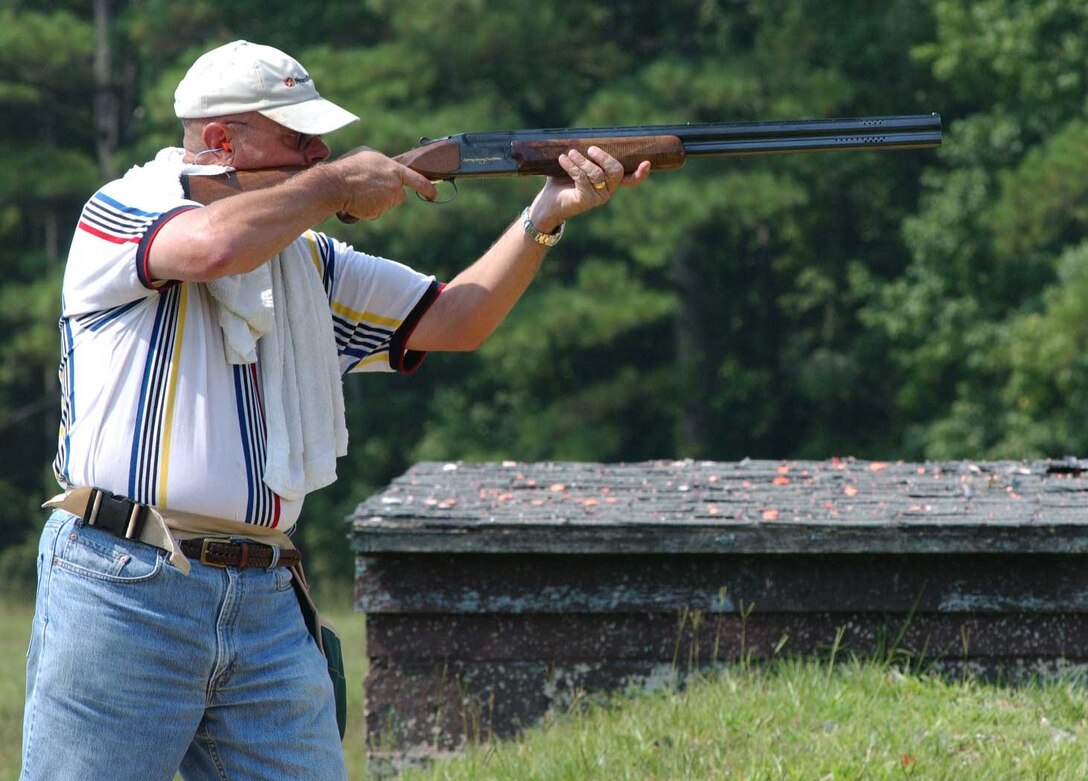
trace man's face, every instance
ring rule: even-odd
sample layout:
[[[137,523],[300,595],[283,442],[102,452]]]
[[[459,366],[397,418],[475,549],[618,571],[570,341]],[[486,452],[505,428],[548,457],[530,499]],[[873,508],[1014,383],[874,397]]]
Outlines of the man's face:
[[[230,143],[233,156],[232,165],[239,170],[295,166],[309,166],[328,158],[330,151],[320,136],[302,134],[291,130],[255,112],[236,120],[224,121],[230,130]]]

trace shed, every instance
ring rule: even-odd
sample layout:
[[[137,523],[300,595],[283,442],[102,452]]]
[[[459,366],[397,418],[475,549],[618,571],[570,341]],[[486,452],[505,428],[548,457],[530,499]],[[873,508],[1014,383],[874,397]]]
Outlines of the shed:
[[[1015,675],[1086,662],[1088,645],[1088,461],[895,463],[833,458],[825,461],[659,461],[639,463],[421,463],[360,504],[349,520],[357,564],[356,609],[366,614],[368,669],[365,686],[369,752],[372,760],[396,764],[460,750],[471,740],[509,736],[588,693],[677,682],[692,670],[749,657],[829,652],[896,653],[933,665]]]

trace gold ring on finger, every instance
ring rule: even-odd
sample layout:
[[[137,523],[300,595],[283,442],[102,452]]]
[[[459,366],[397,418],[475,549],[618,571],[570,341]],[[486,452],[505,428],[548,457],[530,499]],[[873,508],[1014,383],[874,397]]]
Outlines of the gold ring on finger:
[[[607,184],[606,180],[601,182],[594,182],[593,185],[595,189],[599,190],[603,190],[607,188]]]

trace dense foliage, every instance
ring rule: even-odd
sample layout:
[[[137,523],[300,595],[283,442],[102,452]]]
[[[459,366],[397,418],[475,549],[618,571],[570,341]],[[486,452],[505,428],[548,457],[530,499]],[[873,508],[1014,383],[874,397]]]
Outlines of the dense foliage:
[[[355,502],[418,459],[638,459],[860,456],[886,458],[1063,456],[1087,450],[1088,324],[1088,178],[1088,6],[1077,0],[890,0],[882,4],[796,0],[541,3],[534,0],[359,0],[318,4],[144,0],[0,0],[0,126],[9,158],[0,175],[0,229],[5,277],[0,292],[0,421],[6,445],[0,452],[0,541],[15,546],[39,524],[35,505],[53,489],[48,468],[55,440],[58,289],[66,248],[79,207],[99,182],[179,138],[171,107],[172,88],[197,53],[237,37],[279,45],[306,63],[323,93],[359,113],[363,121],[329,138],[336,152],[363,143],[393,153],[412,147],[419,136],[518,127],[850,116],[941,112],[946,122],[943,150],[771,157],[694,162],[576,222],[510,320],[484,349],[470,356],[431,356],[416,377],[361,377],[347,381],[353,449],[341,466],[341,482],[309,501],[305,537],[330,552],[328,571],[349,572],[340,520]],[[378,222],[329,229],[365,248],[448,278],[483,250],[532,195],[535,181],[494,180],[464,184],[455,202],[438,208],[413,201]]]

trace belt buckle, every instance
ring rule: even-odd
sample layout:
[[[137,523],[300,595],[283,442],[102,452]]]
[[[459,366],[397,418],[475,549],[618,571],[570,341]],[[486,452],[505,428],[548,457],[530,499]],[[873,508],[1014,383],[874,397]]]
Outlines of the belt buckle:
[[[90,493],[83,518],[86,525],[100,528],[125,539],[139,539],[147,516],[147,507],[126,497],[95,488]]]
[[[204,537],[201,542],[201,549],[199,559],[199,563],[205,566],[220,568],[226,569],[229,565],[217,562],[212,562],[207,559],[208,552],[210,544],[219,543],[223,543],[228,544],[232,543],[232,538],[224,536],[214,536],[212,537]]]

